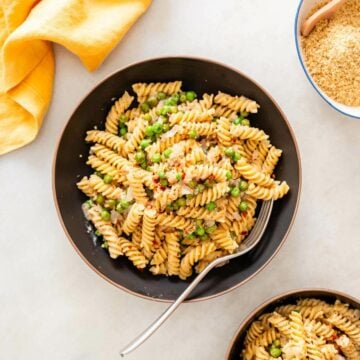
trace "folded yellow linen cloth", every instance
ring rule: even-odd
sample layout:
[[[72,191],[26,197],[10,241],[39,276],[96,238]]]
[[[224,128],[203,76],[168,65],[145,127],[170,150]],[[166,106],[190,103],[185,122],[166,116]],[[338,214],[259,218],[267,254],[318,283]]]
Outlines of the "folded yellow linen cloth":
[[[0,155],[27,144],[35,138],[39,130],[51,99],[54,73],[54,56],[51,42],[59,43],[78,56],[89,71],[95,70],[99,66],[141,14],[145,12],[152,0],[0,0]]]

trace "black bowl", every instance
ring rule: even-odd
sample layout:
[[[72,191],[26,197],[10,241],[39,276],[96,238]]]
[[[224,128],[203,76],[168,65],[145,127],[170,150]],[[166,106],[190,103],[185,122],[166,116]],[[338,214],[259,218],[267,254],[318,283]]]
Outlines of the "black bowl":
[[[294,304],[298,299],[312,297],[332,303],[334,303],[337,299],[350,305],[354,308],[360,310],[360,300],[354,298],[349,295],[334,290],[326,289],[297,289],[281,294],[270,299],[255,309],[242,323],[236,332],[229,346],[226,357],[227,360],[239,359],[239,356],[243,348],[243,344],[245,339],[246,333],[252,322],[265,313],[272,312],[278,306],[290,304]]]
[[[301,181],[301,170],[299,153],[293,132],[285,116],[270,95],[256,83],[236,70],[212,61],[194,58],[184,58],[175,57],[148,60],[128,67],[113,74],[93,89],[79,105],[68,122],[62,134],[56,151],[53,169],[53,189],[55,202],[61,222],[70,241],[86,263],[101,276],[116,286],[139,296],[164,301],[174,300],[185,288],[191,280],[183,281],[178,279],[155,276],[146,271],[140,272],[126,259],[122,258],[115,260],[110,259],[106,251],[99,246],[95,246],[87,231],[81,205],[85,199],[84,195],[74,186],[81,176],[90,175],[91,169],[85,164],[90,146],[84,142],[86,131],[95,127],[103,128],[106,115],[115,99],[122,95],[125,90],[131,92],[131,84],[138,82],[164,82],[182,79],[184,89],[193,89],[199,94],[221,91],[232,94],[242,94],[257,101],[261,107],[259,113],[251,116],[252,124],[261,128],[270,135],[272,143],[283,150],[283,155],[277,167],[276,174],[278,178],[287,181],[291,189],[288,195],[275,203],[269,224],[260,244],[252,251],[227,265],[214,270],[199,284],[189,300],[197,300],[209,298],[227,292],[248,280],[264,267],[277,252],[288,234],[295,216],[299,200]]]

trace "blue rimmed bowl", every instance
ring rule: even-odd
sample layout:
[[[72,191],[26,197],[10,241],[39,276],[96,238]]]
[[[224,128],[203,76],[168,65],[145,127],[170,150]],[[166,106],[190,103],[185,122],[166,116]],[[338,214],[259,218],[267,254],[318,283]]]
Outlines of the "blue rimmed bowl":
[[[360,119],[360,107],[353,107],[342,104],[332,99],[323,92],[314,80],[307,69],[302,51],[301,44],[301,36],[300,31],[301,25],[306,18],[312,8],[317,4],[321,2],[321,0],[301,0],[298,7],[296,15],[295,24],[295,40],[298,57],[300,61],[302,67],[307,78],[314,88],[323,99],[333,108],[344,115],[348,116],[353,118]]]

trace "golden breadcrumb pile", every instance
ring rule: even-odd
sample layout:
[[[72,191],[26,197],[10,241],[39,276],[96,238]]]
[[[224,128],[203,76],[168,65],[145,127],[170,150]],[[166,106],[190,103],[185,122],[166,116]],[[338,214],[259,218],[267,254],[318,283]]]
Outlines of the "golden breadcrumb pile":
[[[320,21],[308,37],[302,37],[302,47],[305,63],[313,79],[318,85],[329,97],[338,102],[350,106],[360,106],[360,0],[348,0],[332,19]],[[328,2],[328,0],[317,5],[310,13],[312,14],[319,8]]]

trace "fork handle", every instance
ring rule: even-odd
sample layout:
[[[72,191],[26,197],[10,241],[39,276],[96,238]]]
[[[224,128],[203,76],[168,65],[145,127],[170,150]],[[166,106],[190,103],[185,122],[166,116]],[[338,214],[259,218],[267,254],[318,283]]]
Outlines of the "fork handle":
[[[179,306],[190,294],[193,290],[201,281],[218,263],[217,261],[213,261],[203,270],[201,271],[189,285],[177,299],[174,303],[173,303],[144,331],[137,337],[126,346],[120,353],[121,357],[123,357],[133,351],[149,338],[170,316]]]

